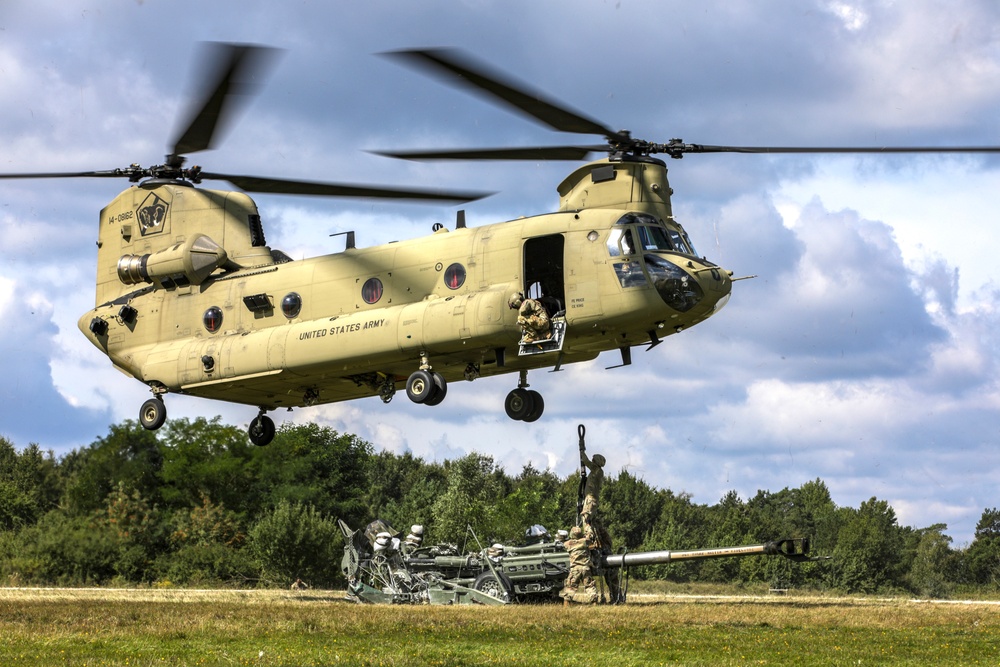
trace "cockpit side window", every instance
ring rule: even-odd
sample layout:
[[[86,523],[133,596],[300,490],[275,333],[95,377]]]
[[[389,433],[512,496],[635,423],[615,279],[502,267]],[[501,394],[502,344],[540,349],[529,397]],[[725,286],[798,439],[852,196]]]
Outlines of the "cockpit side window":
[[[620,248],[618,244],[621,237],[622,231],[620,228],[612,228],[608,236],[607,245],[609,255],[613,257],[620,256],[621,252]]]
[[[632,232],[630,229],[626,229],[622,239],[622,250],[625,255],[631,255],[635,253],[635,245],[633,239]]]
[[[635,246],[631,229],[613,228],[609,235],[607,243],[609,255],[613,257],[617,257],[623,255],[631,255],[635,253]]]

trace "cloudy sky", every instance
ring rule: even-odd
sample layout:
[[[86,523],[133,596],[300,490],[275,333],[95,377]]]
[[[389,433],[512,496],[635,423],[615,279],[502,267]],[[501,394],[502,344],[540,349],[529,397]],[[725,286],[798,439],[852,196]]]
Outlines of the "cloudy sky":
[[[559,205],[555,187],[575,163],[415,164],[372,155],[365,150],[579,143],[375,54],[396,48],[456,46],[598,120],[650,140],[739,145],[1000,145],[1000,6],[992,0],[591,1],[243,2],[5,0],[0,6],[0,172],[78,171],[160,163],[183,113],[203,41],[253,42],[282,48],[269,79],[217,149],[197,155],[197,162],[214,171],[319,180],[497,191],[497,196],[464,206],[471,226],[553,210]],[[388,406],[376,398],[274,415],[279,419],[311,420],[363,436],[379,447],[442,461],[474,450],[492,455],[512,474],[528,462],[566,474],[575,468],[576,424],[586,423],[590,451],[605,453],[612,474],[625,467],[655,486],[693,493],[695,502],[712,504],[733,488],[744,498],[822,478],[838,505],[856,506],[873,495],[891,502],[904,526],[946,523],[957,544],[967,543],[984,508],[998,506],[1000,412],[997,247],[1000,198],[999,158],[976,156],[802,156],[692,155],[669,164],[675,212],[703,254],[749,280],[735,284],[732,301],[714,318],[649,351],[635,350],[632,367],[609,370],[617,352],[555,374],[534,371],[528,379],[546,398],[546,415],[533,426],[508,420],[501,405],[516,375],[452,384],[446,401],[436,408],[413,405],[401,394]],[[0,181],[0,432],[21,447],[33,441],[62,454],[106,433],[108,424],[136,417],[147,387],[118,373],[77,331],[77,318],[92,307],[97,214],[127,183],[83,181]],[[298,259],[344,247],[331,233],[355,229],[362,247],[425,234],[436,221],[452,226],[457,207],[258,195],[269,244]],[[227,423],[247,424],[256,409],[168,395],[170,417],[222,416]]]

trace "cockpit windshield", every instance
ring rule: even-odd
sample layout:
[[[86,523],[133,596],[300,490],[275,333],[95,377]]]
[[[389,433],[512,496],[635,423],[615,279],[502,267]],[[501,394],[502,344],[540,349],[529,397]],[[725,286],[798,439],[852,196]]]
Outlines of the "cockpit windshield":
[[[637,228],[643,250],[656,250],[675,251],[680,249],[675,240],[671,240],[666,229],[659,227],[639,226]]]
[[[640,213],[628,213],[618,221],[617,225],[631,225],[623,230],[617,227],[613,229],[608,239],[608,247],[610,256],[628,255],[638,250],[645,251],[665,251],[693,255],[697,254],[687,235],[679,225],[665,225],[651,215]]]

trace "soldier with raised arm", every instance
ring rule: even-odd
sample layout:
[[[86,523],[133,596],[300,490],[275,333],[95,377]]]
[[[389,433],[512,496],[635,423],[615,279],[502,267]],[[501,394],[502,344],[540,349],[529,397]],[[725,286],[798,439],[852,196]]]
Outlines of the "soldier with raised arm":
[[[585,483],[583,504],[580,513],[584,533],[593,546],[610,554],[612,547],[612,543],[610,535],[605,528],[599,512],[599,501],[604,478],[604,472],[603,467],[607,461],[601,454],[595,454],[592,460],[587,457],[585,450],[581,446],[581,465],[585,467],[588,472]]]
[[[592,459],[587,456],[583,436],[583,428],[581,424],[580,450],[581,462],[581,473],[585,475],[585,479],[580,517],[584,536],[592,549],[607,555],[613,554],[612,539],[604,525],[600,512],[600,497],[604,479],[605,457],[596,453]],[[612,577],[604,577],[608,585],[611,602],[616,603],[620,601],[620,593],[617,581]]]

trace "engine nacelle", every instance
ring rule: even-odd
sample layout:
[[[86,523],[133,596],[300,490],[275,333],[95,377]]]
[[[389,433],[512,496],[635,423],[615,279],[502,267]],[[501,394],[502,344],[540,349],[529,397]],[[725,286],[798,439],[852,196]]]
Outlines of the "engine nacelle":
[[[142,282],[162,284],[165,282],[177,284],[200,284],[216,269],[225,264],[228,258],[227,251],[205,234],[194,234],[168,248],[150,254],[140,255],[128,254],[121,257],[118,262],[117,268],[119,280],[126,285],[136,284]]]

